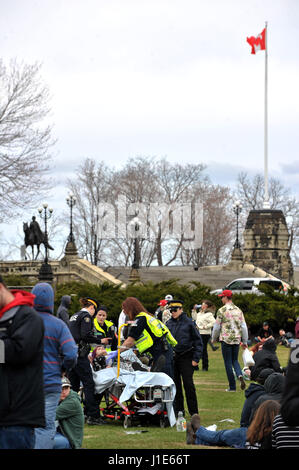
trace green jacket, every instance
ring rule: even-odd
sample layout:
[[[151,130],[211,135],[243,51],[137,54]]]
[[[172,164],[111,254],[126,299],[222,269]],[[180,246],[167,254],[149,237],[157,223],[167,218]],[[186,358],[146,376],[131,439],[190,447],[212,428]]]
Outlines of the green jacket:
[[[80,401],[79,395],[71,389],[69,395],[63,400],[59,404],[56,411],[56,418],[59,422],[60,427],[64,434],[68,439],[72,448],[77,449],[81,448],[83,439],[84,421],[84,415]]]

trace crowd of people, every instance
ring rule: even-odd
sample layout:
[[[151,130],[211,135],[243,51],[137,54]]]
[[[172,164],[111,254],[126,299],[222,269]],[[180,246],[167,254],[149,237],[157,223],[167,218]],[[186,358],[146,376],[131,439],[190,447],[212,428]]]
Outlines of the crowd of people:
[[[133,350],[141,360],[132,370],[159,372],[166,374],[174,381],[176,392],[173,405],[176,417],[181,412],[185,415],[184,402],[192,419],[187,426],[187,444],[218,445],[245,448],[280,448],[287,444],[281,438],[280,430],[284,427],[288,430],[289,442],[299,447],[299,413],[292,413],[292,405],[296,406],[299,399],[294,391],[286,390],[286,384],[290,384],[296,392],[298,385],[296,361],[286,368],[281,368],[276,352],[276,346],[270,325],[264,324],[256,339],[258,347],[248,348],[248,331],[243,312],[232,302],[232,292],[226,289],[220,295],[223,306],[216,312],[216,306],[207,298],[194,306],[190,318],[184,310],[183,301],[174,299],[169,293],[159,303],[155,313],[151,314],[136,297],[128,297],[122,303],[117,327],[109,318],[108,308],[93,297],[84,297],[80,299],[81,310],[70,316],[71,296],[64,295],[55,315],[54,308],[54,290],[48,282],[38,282],[31,291],[9,290],[0,275],[0,448],[71,449],[81,449],[85,422],[88,426],[101,426],[107,424],[99,409],[104,394],[95,394],[93,371],[108,367],[120,352]],[[220,341],[221,351],[228,382],[227,392],[236,392],[236,381],[245,395],[239,428],[215,432],[201,426],[193,374],[200,364],[203,372],[209,372],[208,344],[214,352]],[[238,358],[240,348],[249,350],[254,363],[242,370]],[[294,338],[287,345],[292,352],[297,344]],[[82,404],[79,392],[85,397]],[[246,380],[251,382],[246,391]]]

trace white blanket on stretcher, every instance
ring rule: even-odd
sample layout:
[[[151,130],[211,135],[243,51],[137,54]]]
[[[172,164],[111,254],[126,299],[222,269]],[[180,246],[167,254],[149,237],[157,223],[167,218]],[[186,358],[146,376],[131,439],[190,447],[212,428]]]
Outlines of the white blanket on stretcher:
[[[174,399],[176,391],[175,385],[172,379],[167,374],[159,372],[150,372],[136,371],[132,372],[122,369],[120,369],[119,377],[117,379],[117,367],[111,367],[96,372],[92,369],[95,386],[95,393],[101,393],[108,388],[109,388],[116,383],[125,385],[124,389],[118,400],[123,403],[129,400],[140,387],[141,389],[144,385],[161,386],[171,387],[171,395]],[[167,402],[166,405],[168,419],[171,426],[174,426],[176,422],[173,406],[173,402]]]

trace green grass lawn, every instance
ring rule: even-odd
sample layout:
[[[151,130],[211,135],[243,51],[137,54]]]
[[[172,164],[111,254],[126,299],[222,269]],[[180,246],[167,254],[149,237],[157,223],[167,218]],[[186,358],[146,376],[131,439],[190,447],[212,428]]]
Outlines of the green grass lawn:
[[[195,372],[194,377],[197,393],[199,412],[203,426],[208,426],[212,424],[217,424],[217,430],[226,429],[231,429],[239,426],[240,417],[243,404],[245,399],[244,394],[239,388],[236,393],[228,393],[224,391],[228,386],[225,370],[220,348],[214,352],[209,348],[209,372],[204,372],[200,370]],[[145,427],[138,426],[125,429],[120,421],[110,420],[107,425],[101,426],[85,426],[84,435],[83,448],[88,449],[175,449],[198,448],[202,446],[187,446],[185,442],[186,437],[184,433],[177,432],[175,427],[160,428],[159,425],[152,425]],[[281,366],[286,366],[288,361],[289,353],[289,349],[278,345],[277,352]],[[139,434],[129,435],[125,431],[137,431],[146,430],[147,432]],[[233,419],[234,423],[226,422],[219,422],[224,419]],[[239,359],[241,367],[243,367],[242,357],[240,350]],[[186,420],[190,418],[187,413]],[[247,386],[251,383],[246,381]],[[187,412],[187,406],[184,410]]]

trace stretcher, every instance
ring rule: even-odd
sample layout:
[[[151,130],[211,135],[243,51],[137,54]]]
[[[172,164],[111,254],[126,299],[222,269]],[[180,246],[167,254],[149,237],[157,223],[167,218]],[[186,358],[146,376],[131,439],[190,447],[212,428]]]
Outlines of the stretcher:
[[[138,422],[149,424],[156,422],[162,427],[169,425],[174,426],[176,422],[173,407],[173,402],[176,391],[174,382],[167,374],[160,372],[137,371],[127,370],[122,367],[122,359],[125,361],[138,359],[132,350],[127,350],[118,355],[117,366],[104,369],[97,371],[92,370],[95,387],[95,393],[100,394],[105,393],[105,405],[100,408],[103,416],[110,419],[122,421],[125,428],[129,427]]]

